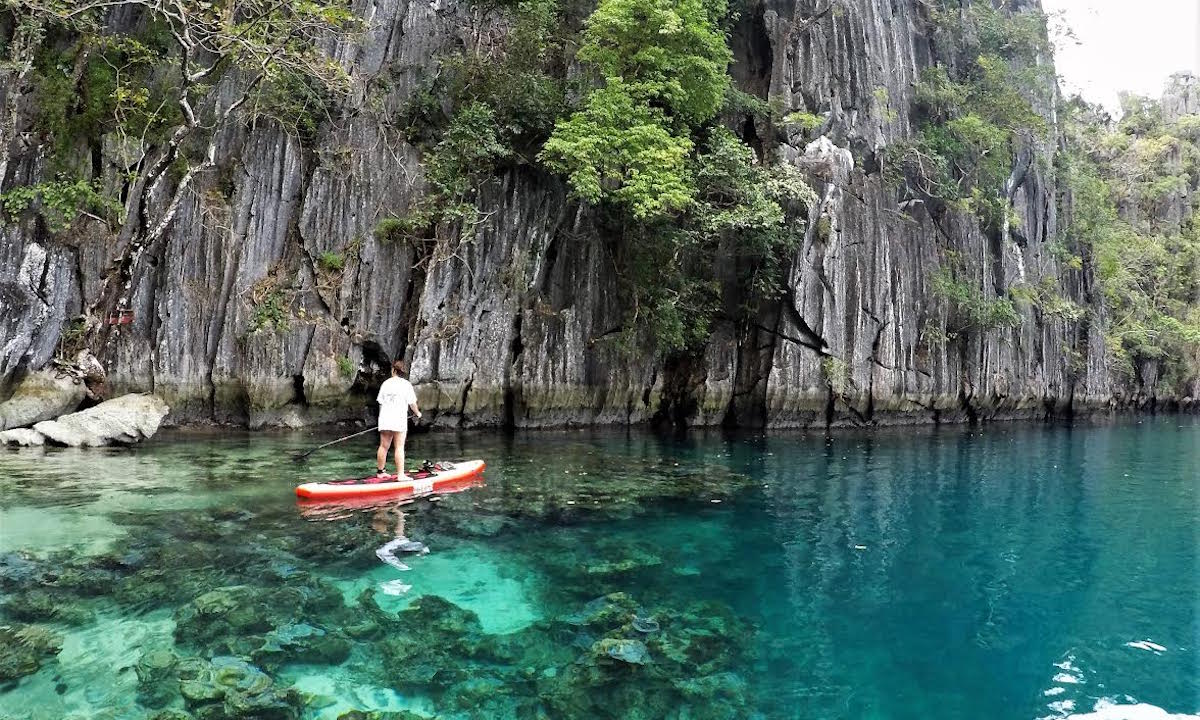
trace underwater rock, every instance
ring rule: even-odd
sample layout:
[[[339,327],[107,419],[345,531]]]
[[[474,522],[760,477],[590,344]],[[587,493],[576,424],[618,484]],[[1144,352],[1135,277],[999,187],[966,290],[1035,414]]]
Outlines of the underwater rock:
[[[99,404],[87,409],[35,424],[33,429],[42,434],[55,443],[72,447],[84,447],[114,444],[133,444],[154,435],[169,409],[162,399],[150,394],[128,394]]]
[[[370,711],[352,710],[341,714],[337,718],[337,720],[436,720],[438,719],[407,711]]]
[[[0,603],[0,611],[13,620],[29,622],[44,621],[52,619],[56,613],[55,602],[47,592],[39,590],[31,590],[26,592],[12,595]]]
[[[303,704],[298,692],[293,689],[275,688],[272,679],[258,668],[238,658],[220,656],[208,661],[190,659],[179,663],[180,689],[186,703],[198,720],[298,720]]]
[[[590,627],[596,626],[617,627],[627,622],[631,622],[638,609],[637,603],[625,593],[618,592],[609,594],[595,599],[589,602],[579,611],[564,617],[564,621],[571,625]]]
[[[175,611],[175,633],[176,642],[214,654],[228,654],[248,657],[268,668],[288,662],[300,662],[334,664],[343,662],[350,653],[350,641],[339,631],[330,629],[345,624],[362,633],[373,632],[373,626],[361,627],[363,620],[347,608],[339,591],[327,582],[305,573],[298,572],[290,575],[285,584],[268,586],[236,585],[217,588],[205,592]],[[304,622],[298,619],[320,617],[327,625]]]
[[[660,629],[659,623],[652,617],[642,615],[639,610],[639,614],[635,615],[632,621],[633,628],[639,632],[645,634],[652,634],[658,632]]]
[[[440,597],[426,594],[393,617],[379,609],[370,590],[359,597],[360,609],[380,625],[376,647],[382,656],[379,679],[401,692],[417,691],[428,695],[441,707],[468,712],[474,717],[687,718],[698,720],[734,720],[753,716],[753,704],[737,671],[745,663],[751,632],[726,606],[707,603],[645,609],[630,595],[618,592],[595,598],[570,614],[532,624],[516,632],[494,635],[482,632],[476,615]]]
[[[465,680],[452,686],[445,696],[445,703],[463,710],[478,710],[501,695],[506,695],[506,684],[498,678],[478,677],[470,677]]]
[[[122,579],[119,573],[99,567],[64,567],[50,584],[57,589],[64,592],[68,592],[80,597],[97,597],[113,591],[114,587],[120,587],[118,580]]]
[[[674,681],[674,686],[690,699],[706,702],[722,701],[739,705],[744,705],[746,701],[747,689],[747,682],[741,677],[731,672],[724,672],[700,677],[681,678]]]
[[[45,577],[43,565],[24,554],[16,552],[11,552],[0,555],[0,587],[23,587],[29,584],[43,582]]]
[[[593,650],[597,655],[601,655],[631,664],[644,665],[649,664],[651,660],[648,650],[645,644],[638,640],[605,638],[599,641],[593,646]]]
[[[59,635],[43,627],[32,625],[1,625],[0,630],[0,682],[17,679],[36,672],[45,661],[57,655],[61,650],[62,639]]]
[[[418,688],[437,693],[472,676],[472,659],[494,659],[497,651],[489,636],[483,633],[478,616],[436,595],[422,595],[388,622],[378,646],[383,658],[383,680],[398,690]]]
[[[239,606],[238,595],[244,596],[253,591],[248,585],[217,588],[196,598],[193,604],[197,613],[201,615],[219,615],[227,613]]]
[[[625,558],[617,561],[610,561],[588,565],[584,567],[584,572],[589,575],[611,576],[623,574],[649,567],[656,567],[662,565],[662,559],[656,555],[644,552],[635,548],[629,552]]]
[[[290,661],[320,664],[339,664],[347,659],[351,650],[350,642],[346,638],[326,632],[325,630],[306,623],[289,623],[267,633],[264,638],[262,646],[251,655],[256,662],[271,664]]]
[[[167,649],[154,649],[143,653],[135,666],[135,672],[138,678],[137,700],[142,706],[153,709],[162,708],[176,698],[179,688],[174,672],[179,659]]]
[[[560,637],[556,628],[574,635],[576,647],[584,646],[584,652],[553,674],[544,674],[536,680],[538,693],[550,716],[575,717],[664,717],[715,720],[734,720],[754,716],[744,681],[735,673],[747,659],[750,629],[736,618],[727,606],[710,603],[693,603],[681,608],[668,607],[642,608],[626,593],[612,593],[587,603],[582,609],[553,622],[541,632]],[[679,684],[679,679],[691,679],[689,684]]]

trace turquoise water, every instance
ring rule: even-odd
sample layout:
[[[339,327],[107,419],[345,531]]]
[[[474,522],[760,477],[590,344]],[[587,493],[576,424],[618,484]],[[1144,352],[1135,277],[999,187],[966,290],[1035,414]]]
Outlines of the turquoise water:
[[[410,440],[410,458],[486,458],[485,485],[444,496],[369,508],[298,507],[291,488],[300,482],[361,474],[374,462],[369,441],[330,449],[297,467],[286,454],[324,439],[309,435],[165,433],[133,451],[3,451],[0,463],[0,718],[596,718],[846,718],[948,720],[962,718],[1200,719],[1200,421],[1171,417],[1107,427],[1000,426],[882,431],[871,434],[658,437],[640,432],[602,431],[417,436]],[[395,534],[399,516],[406,536],[428,546],[428,554],[396,554],[403,571],[375,555]]]

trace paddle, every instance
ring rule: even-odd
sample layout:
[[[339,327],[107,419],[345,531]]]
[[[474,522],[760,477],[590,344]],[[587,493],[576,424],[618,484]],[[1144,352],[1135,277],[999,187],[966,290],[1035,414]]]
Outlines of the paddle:
[[[378,428],[372,427],[337,439],[318,446],[298,455],[293,455],[292,460],[297,463],[301,462],[309,456],[319,450],[371,432],[375,432]],[[424,429],[414,423],[409,429]],[[411,411],[408,418],[412,421]]]
[[[371,432],[375,432],[378,428],[373,427],[357,432],[318,446],[300,454],[292,457],[293,462],[301,462],[310,455],[319,450]]]

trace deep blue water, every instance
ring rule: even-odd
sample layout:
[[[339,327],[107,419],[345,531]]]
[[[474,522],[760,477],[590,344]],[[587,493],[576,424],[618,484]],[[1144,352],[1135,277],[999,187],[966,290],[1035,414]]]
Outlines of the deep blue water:
[[[323,450],[307,465],[291,465],[286,454],[323,436],[166,433],[134,451],[10,451],[0,453],[0,625],[49,628],[62,650],[42,655],[40,670],[0,685],[0,718],[151,718],[166,708],[202,717],[255,717],[244,695],[192,698],[179,687],[215,657],[273,689],[271,717],[335,718],[349,710],[402,710],[438,717],[720,717],[888,719],[1200,717],[1200,421],[1166,416],[1128,424],[1068,428],[1019,425],[882,430],[874,433],[654,436],[637,430],[413,436],[410,458],[485,458],[484,486],[392,508],[331,512],[297,507],[291,488],[302,481],[361,474],[374,464],[369,442]],[[374,551],[392,537],[398,512],[408,537],[426,543],[430,554],[401,557],[407,572],[381,562]],[[329,656],[289,637],[298,633],[340,638],[341,650]],[[0,633],[0,677],[15,640]],[[378,623],[362,630],[366,602],[379,606]],[[154,651],[169,659],[168,669],[151,670]],[[605,607],[615,619],[591,621]]]

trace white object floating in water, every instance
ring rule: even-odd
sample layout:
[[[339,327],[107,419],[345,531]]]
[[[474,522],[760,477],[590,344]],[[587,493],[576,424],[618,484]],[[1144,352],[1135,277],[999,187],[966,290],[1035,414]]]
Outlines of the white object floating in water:
[[[572,505],[576,504],[576,501],[572,500],[568,500],[567,503],[568,505]]]
[[[436,502],[442,500],[442,496],[432,496],[427,499],[431,502]]]
[[[1164,652],[1168,649],[1163,646],[1148,640],[1144,640],[1125,643],[1126,647],[1145,650],[1160,653]]]
[[[863,550],[867,549],[867,545],[856,544],[855,546],[854,544],[854,549],[859,550]]]
[[[710,503],[717,504],[721,503],[721,500],[719,499],[712,499],[711,498]]]
[[[1194,720],[1200,716],[1185,714],[1172,714],[1159,707],[1145,703],[1115,703],[1111,698],[1101,698],[1096,703],[1091,713],[1077,713],[1067,716],[1068,720]],[[1133,700],[1127,696],[1126,700]]]
[[[376,550],[376,555],[381,561],[398,570],[403,571],[409,571],[410,567],[397,559],[394,553],[402,544],[409,542],[406,538],[396,538]]]
[[[395,596],[406,594],[413,587],[398,580],[392,580],[381,584],[380,588],[382,592],[388,595]]]

